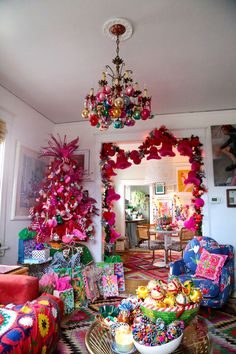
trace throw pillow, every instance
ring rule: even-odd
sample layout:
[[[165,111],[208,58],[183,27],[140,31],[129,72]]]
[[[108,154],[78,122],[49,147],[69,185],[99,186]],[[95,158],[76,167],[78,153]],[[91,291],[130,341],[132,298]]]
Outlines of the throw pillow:
[[[205,278],[218,282],[221,274],[222,268],[228,256],[227,255],[223,255],[211,253],[204,249],[202,253],[196,269],[195,276]]]

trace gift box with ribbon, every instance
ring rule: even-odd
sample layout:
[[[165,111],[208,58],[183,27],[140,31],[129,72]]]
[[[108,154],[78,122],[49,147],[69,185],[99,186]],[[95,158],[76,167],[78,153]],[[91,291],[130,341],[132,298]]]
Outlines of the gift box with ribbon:
[[[32,258],[35,259],[41,259],[46,261],[50,256],[50,248],[47,247],[47,248],[42,244],[37,244],[35,248],[32,252]]]

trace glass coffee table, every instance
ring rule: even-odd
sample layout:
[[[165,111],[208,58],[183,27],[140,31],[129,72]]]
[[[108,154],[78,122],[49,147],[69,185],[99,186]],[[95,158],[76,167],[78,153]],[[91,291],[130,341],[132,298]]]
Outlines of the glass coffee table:
[[[205,354],[210,353],[211,345],[208,333],[208,329],[206,324],[204,320],[202,320],[196,316],[192,321],[188,327],[186,327],[181,345],[172,354]],[[103,326],[100,321],[94,321],[87,333],[85,338],[85,342],[87,349],[90,354],[110,354],[114,353],[111,348],[111,345],[113,340],[110,331]],[[139,353],[137,350],[134,354]]]

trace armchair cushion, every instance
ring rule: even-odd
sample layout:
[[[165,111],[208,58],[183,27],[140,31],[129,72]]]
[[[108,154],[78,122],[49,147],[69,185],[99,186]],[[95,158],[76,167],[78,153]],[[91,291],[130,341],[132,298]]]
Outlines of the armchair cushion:
[[[219,254],[210,253],[206,250],[204,249],[200,257],[200,259],[197,265],[195,276],[198,277],[206,278],[212,280],[216,282],[219,282],[219,278],[221,274],[222,270],[222,268],[228,256]]]
[[[220,245],[213,239],[209,237],[199,236],[201,237],[194,237],[187,245],[184,252],[183,258],[186,265],[194,274],[196,271],[197,265],[201,256],[203,249],[206,249],[208,252],[218,254],[227,254],[228,249],[223,248],[225,247],[220,247]]]

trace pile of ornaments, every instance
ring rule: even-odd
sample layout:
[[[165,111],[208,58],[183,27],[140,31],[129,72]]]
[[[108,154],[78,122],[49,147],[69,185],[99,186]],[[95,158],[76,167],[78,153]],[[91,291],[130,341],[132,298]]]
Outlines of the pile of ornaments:
[[[133,126],[137,120],[146,120],[152,118],[151,109],[151,98],[147,96],[147,90],[145,89],[143,94],[139,89],[137,85],[128,84],[128,83],[121,86],[119,82],[113,86],[109,86],[106,80],[106,74],[103,72],[103,78],[100,82],[100,90],[95,94],[93,89],[91,89],[89,94],[86,96],[82,113],[82,117],[89,119],[91,126],[95,126],[101,130],[106,129],[112,124],[117,129],[123,128],[125,126]]]
[[[135,318],[132,328],[133,339],[137,342],[143,345],[150,346],[163,345],[177,338],[182,335],[185,326],[183,321],[174,321],[168,325],[159,317],[155,322],[145,316],[140,315]]]
[[[150,308],[154,310],[156,309],[183,306],[194,304],[198,304],[201,302],[202,296],[200,289],[196,288],[191,280],[187,280],[182,284],[177,276],[173,276],[169,278],[168,282],[161,280],[150,280],[147,286],[139,286],[136,291],[139,299],[142,299],[143,303],[142,305]]]

